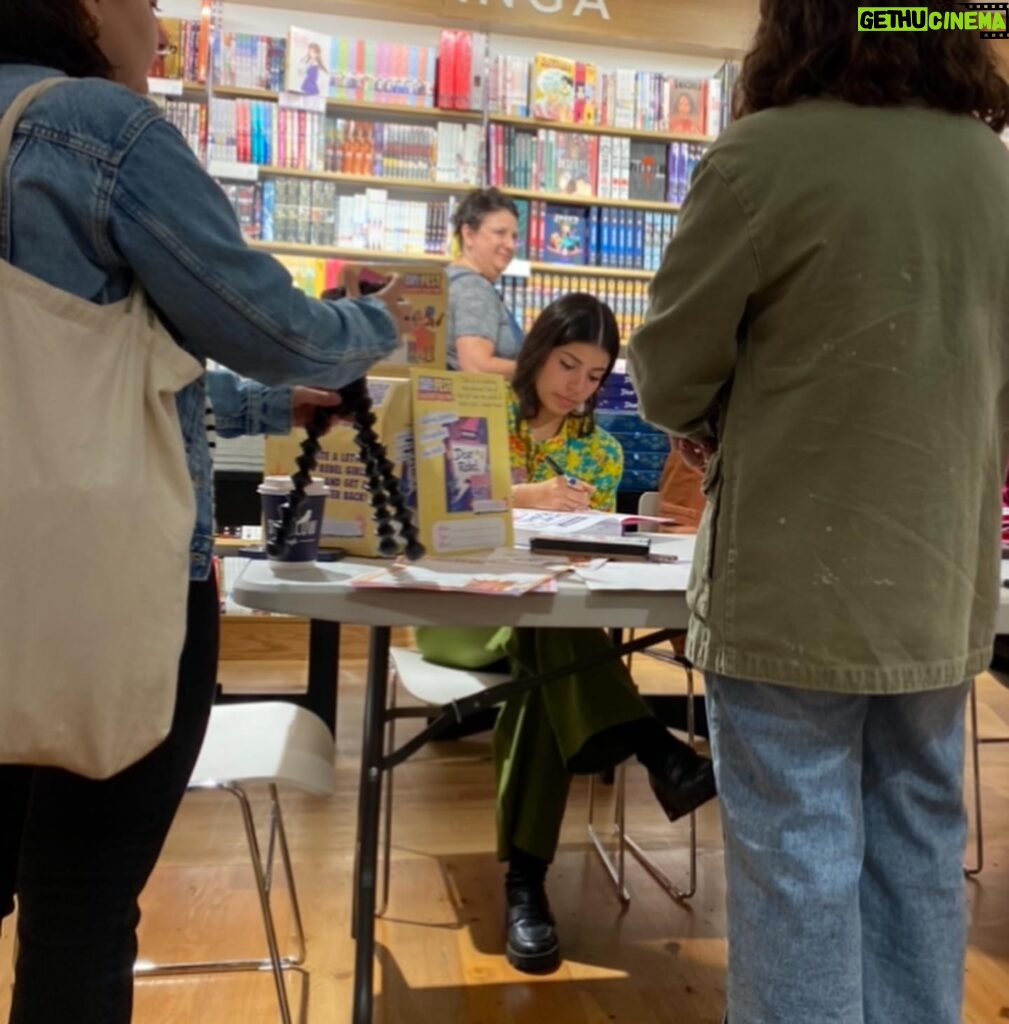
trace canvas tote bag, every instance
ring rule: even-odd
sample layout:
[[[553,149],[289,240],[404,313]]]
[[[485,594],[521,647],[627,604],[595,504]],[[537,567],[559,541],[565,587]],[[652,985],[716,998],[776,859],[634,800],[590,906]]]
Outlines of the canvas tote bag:
[[[57,766],[94,778],[107,778],[150,752],[168,733],[174,709],[179,661],[185,633],[190,541],[195,519],[195,505],[174,394],[202,373],[202,367],[174,342],[152,312],[138,286],[127,299],[101,307],[55,288],[0,259],[0,763]],[[5,168],[17,119],[36,96],[66,79],[49,79],[21,92],[0,123],[0,168]]]

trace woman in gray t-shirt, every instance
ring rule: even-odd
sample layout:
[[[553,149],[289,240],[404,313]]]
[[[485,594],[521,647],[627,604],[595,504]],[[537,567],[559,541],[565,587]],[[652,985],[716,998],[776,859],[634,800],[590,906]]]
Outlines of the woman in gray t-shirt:
[[[522,331],[493,286],[514,257],[518,228],[518,213],[514,202],[495,188],[470,192],[454,212],[453,223],[461,254],[448,268],[448,294],[449,298],[447,360],[449,368],[471,372],[499,373],[510,380],[515,368],[515,360],[523,339]]]

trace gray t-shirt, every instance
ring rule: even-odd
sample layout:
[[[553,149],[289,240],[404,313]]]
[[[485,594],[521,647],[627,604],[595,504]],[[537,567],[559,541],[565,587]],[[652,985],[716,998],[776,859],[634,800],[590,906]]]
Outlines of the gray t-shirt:
[[[450,369],[459,369],[457,343],[458,337],[475,336],[489,339],[494,345],[494,356],[507,359],[516,359],[523,339],[520,331],[501,298],[487,279],[466,267],[450,266],[448,270],[448,315],[447,364]]]

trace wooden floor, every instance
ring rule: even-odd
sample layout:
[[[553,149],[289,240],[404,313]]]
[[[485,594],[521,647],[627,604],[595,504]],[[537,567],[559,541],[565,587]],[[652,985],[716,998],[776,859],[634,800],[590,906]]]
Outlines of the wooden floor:
[[[550,889],[565,956],[563,967],[551,976],[532,980],[507,966],[502,952],[502,871],[493,854],[492,778],[489,764],[425,765],[415,760],[397,772],[392,903],[376,934],[380,947],[375,1021],[384,1024],[459,1022],[487,1024],[719,1024],[723,1007],[725,936],[718,810],[711,804],[700,814],[699,890],[688,906],[672,903],[636,865],[630,868],[631,906],[621,908],[585,838],[585,784],[575,785]],[[283,797],[308,936],[306,973],[291,984],[294,1000],[307,1024],[343,1024],[350,1018],[352,952],[349,919],[363,669],[362,650],[349,638],[341,687],[336,797],[323,801],[292,792]],[[260,955],[262,936],[236,808],[224,794],[190,794],[144,898],[140,956],[154,958]],[[969,1024],[991,1024],[1009,1019],[1009,744],[981,748],[987,866],[969,886],[971,925],[964,1020]],[[134,1024],[272,1024],[278,1019],[271,978],[264,974],[139,982]],[[629,818],[642,841],[674,875],[686,876],[686,825],[666,823],[654,805],[641,769],[631,769]],[[298,681],[304,668],[293,663],[224,666],[222,677],[247,686]],[[1009,735],[1009,693],[986,678],[981,685],[981,735]],[[5,1019],[9,995],[10,927],[0,943],[0,1019]],[[439,752],[485,754],[485,736],[438,747]],[[665,688],[667,668],[655,665],[645,676],[647,684]]]

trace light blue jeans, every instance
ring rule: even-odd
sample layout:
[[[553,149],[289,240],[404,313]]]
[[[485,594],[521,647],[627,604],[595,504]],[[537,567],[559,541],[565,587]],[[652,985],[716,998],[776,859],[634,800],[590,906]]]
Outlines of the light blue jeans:
[[[727,998],[730,1024],[960,1024],[966,933],[965,896],[961,861],[966,829],[963,799],[964,706],[970,683],[924,693],[893,696],[853,696],[807,691],[707,674],[707,703],[725,837],[729,955]]]

